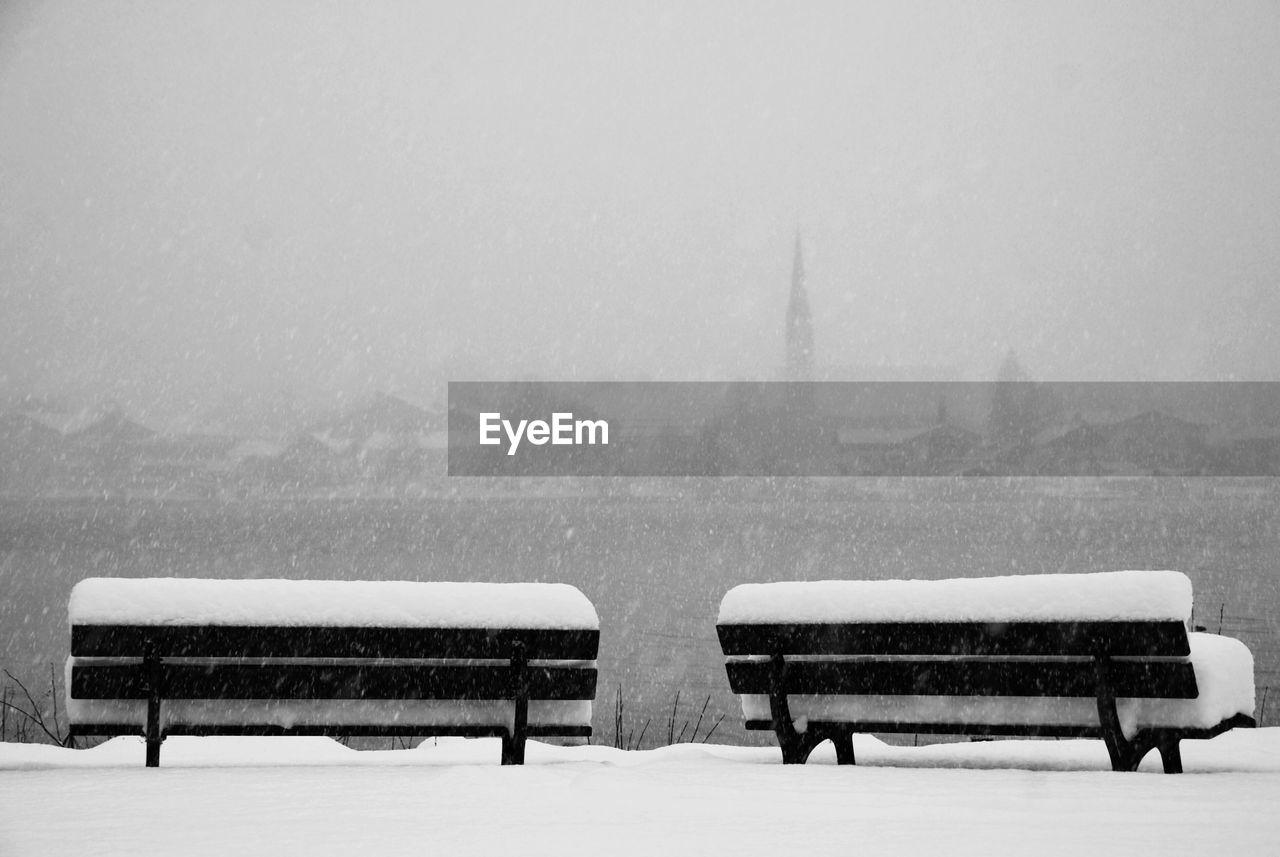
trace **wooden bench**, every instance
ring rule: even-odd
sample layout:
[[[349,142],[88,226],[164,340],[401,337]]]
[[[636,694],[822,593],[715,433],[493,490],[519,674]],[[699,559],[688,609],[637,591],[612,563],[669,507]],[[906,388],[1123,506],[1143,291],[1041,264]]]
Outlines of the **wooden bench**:
[[[72,610],[68,695],[72,737],[141,734],[146,738],[146,766],[158,766],[161,743],[168,735],[318,735],[336,737],[501,736],[501,764],[523,764],[527,737],[589,737],[599,635],[597,627],[479,627],[369,624],[369,586],[376,597],[378,584],[353,584],[363,597],[364,614],[347,626],[341,622],[341,609],[327,612],[324,624],[241,624],[187,623],[159,613],[149,623],[100,621],[91,609]],[[430,601],[433,586],[469,586],[465,584],[395,584],[386,590],[385,614],[403,619],[406,590]],[[266,581],[200,581],[221,591],[248,583],[296,584],[302,588],[331,582]],[[98,581],[88,595],[122,584],[144,586],[148,581]],[[577,590],[564,586],[584,602],[592,620],[577,625],[595,625],[594,611]],[[500,584],[476,584],[482,597]],[[527,588],[559,585],[513,584]]]
[[[743,697],[747,730],[773,730],[787,764],[803,763],[818,744],[831,739],[840,765],[855,763],[852,736],[855,732],[1103,738],[1114,770],[1133,771],[1152,748],[1159,749],[1166,773],[1182,771],[1179,742],[1185,738],[1209,738],[1234,727],[1252,727],[1252,658],[1238,641],[1195,634],[1199,648],[1225,654],[1247,692],[1237,689],[1237,701],[1213,700],[1221,711],[1186,715],[1177,708],[1150,712],[1154,700],[1197,700],[1199,691],[1191,644],[1184,622],[1176,619],[1017,621],[887,621],[879,615],[877,621],[723,622],[717,626],[731,689]]]

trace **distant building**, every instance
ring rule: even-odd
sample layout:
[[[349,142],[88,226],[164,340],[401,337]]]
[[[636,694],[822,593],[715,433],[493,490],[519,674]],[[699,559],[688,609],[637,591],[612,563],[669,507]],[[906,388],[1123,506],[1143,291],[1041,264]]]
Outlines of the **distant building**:
[[[1078,419],[1072,424],[1043,430],[1032,439],[1030,453],[1016,465],[1019,471],[1047,475],[1142,475],[1165,474],[1197,475],[1208,472],[1214,463],[1207,442],[1207,426],[1187,421],[1159,411],[1146,411],[1126,419],[1094,422]]]
[[[309,434],[326,446],[331,457],[350,459],[350,467],[362,480],[378,482],[397,482],[444,473],[447,435],[446,414],[423,408],[395,396],[379,392],[350,410],[310,427]]]
[[[1211,438],[1214,473],[1226,475],[1251,476],[1280,476],[1280,428],[1260,428],[1231,431],[1219,431]]]
[[[942,423],[928,428],[842,428],[837,435],[839,459],[838,470],[841,475],[908,475],[925,476],[960,475],[971,467],[973,455],[980,445],[981,439],[977,433],[951,424]]]
[[[155,442],[156,432],[130,419],[119,406],[111,405],[86,424],[67,434],[70,453],[67,459],[83,474],[118,475],[137,471],[145,458],[149,447]]]
[[[35,492],[47,483],[56,466],[65,455],[63,437],[61,432],[30,416],[19,413],[2,413],[0,417],[0,492]]]
[[[811,312],[805,286],[805,273],[800,235],[797,230],[794,252],[791,288],[786,315],[786,355],[785,372],[786,380],[806,382],[814,380],[814,338]]]

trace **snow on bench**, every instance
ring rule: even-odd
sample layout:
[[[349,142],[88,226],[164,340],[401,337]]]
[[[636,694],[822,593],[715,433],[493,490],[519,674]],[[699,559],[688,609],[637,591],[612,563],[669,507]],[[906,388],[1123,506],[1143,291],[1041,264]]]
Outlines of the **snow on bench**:
[[[166,735],[502,736],[502,763],[522,763],[527,736],[589,736],[599,632],[596,610],[578,589],[563,584],[93,578],[75,585],[70,598],[71,656],[68,661],[68,708],[72,735],[143,734],[147,740],[147,765],[158,766],[160,745]]]
[[[1093,736],[1104,738],[1116,770],[1134,770],[1149,749],[1159,748],[1167,771],[1181,770],[1178,740],[1209,737],[1236,726],[1253,726],[1254,689],[1252,656],[1240,641],[1215,635],[1186,633],[1193,600],[1187,576],[1171,571],[1124,571],[1107,573],[938,580],[788,582],[737,586],[722,599],[718,628],[732,690],[740,694],[748,729],[773,729],[788,763],[802,762],[819,742],[832,739],[840,762],[853,763],[853,731],[989,735]]]

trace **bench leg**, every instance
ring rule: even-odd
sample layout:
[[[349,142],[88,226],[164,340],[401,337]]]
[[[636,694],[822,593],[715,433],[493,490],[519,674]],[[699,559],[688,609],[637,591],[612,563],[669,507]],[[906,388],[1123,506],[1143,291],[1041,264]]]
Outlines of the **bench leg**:
[[[837,765],[856,765],[855,758],[853,740],[852,732],[834,735],[831,739],[836,749]]]
[[[1136,771],[1145,755],[1159,743],[1160,739],[1150,732],[1142,731],[1131,741],[1124,736],[1117,710],[1116,700],[1110,683],[1109,670],[1110,659],[1105,656],[1095,658],[1097,706],[1101,731],[1114,771]],[[1166,772],[1169,763],[1166,756]],[[1165,750],[1161,747],[1162,757]]]
[[[772,668],[770,701],[771,721],[783,758],[783,764],[804,764],[815,744],[810,736],[796,732],[789,708],[786,690],[786,664],[782,655],[776,653],[771,659]]]
[[[824,741],[831,740],[836,750],[838,764],[854,764],[852,734],[829,733],[825,732],[800,734],[788,725],[775,731],[782,752],[784,764],[805,764],[814,749]]]
[[[1164,772],[1170,774],[1183,773],[1183,768],[1180,747],[1180,739],[1176,737],[1163,737],[1157,745],[1162,759]]]
[[[1147,733],[1141,733],[1132,741],[1125,739],[1118,730],[1112,735],[1103,734],[1114,771],[1137,771],[1142,761],[1150,751],[1158,746],[1165,763],[1165,772],[1170,773],[1180,772],[1180,754],[1178,758],[1178,770],[1174,771],[1169,768],[1169,757],[1165,755],[1165,748]],[[1177,754],[1176,741],[1172,752]]]
[[[528,684],[527,661],[523,643],[518,641],[513,645],[510,672],[514,705],[513,727],[509,734],[503,737],[501,765],[524,765],[525,749],[528,725]]]
[[[163,740],[160,730],[159,718],[160,712],[160,700],[154,697],[148,701],[148,712],[145,732],[146,752],[146,767],[152,768],[159,767],[160,751]]]
[[[792,729],[783,729],[776,732],[783,758],[783,764],[805,764],[812,748],[806,740],[806,736],[798,734]]]
[[[523,765],[525,758],[525,735],[516,736],[504,735],[502,739],[501,765]]]
[[[146,767],[152,768],[159,767],[160,749],[163,738],[160,727],[161,687],[162,680],[160,659],[149,654],[144,661],[148,669],[150,688],[147,709],[147,718],[145,734],[146,748]]]

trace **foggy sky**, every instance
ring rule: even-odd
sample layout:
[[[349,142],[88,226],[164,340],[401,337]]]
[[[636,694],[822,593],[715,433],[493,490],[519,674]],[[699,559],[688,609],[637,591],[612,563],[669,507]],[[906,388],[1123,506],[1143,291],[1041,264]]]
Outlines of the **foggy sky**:
[[[932,366],[949,378],[988,378],[1011,347],[1033,377],[1058,380],[1280,380],[1280,5],[1271,2],[867,3],[614,2],[478,3],[161,2],[57,4],[0,3],[0,396],[47,393],[174,411],[276,390],[300,397],[381,389],[428,397],[446,381],[491,378],[730,380],[773,377],[783,357],[782,329],[796,228],[802,230],[820,366]]]

